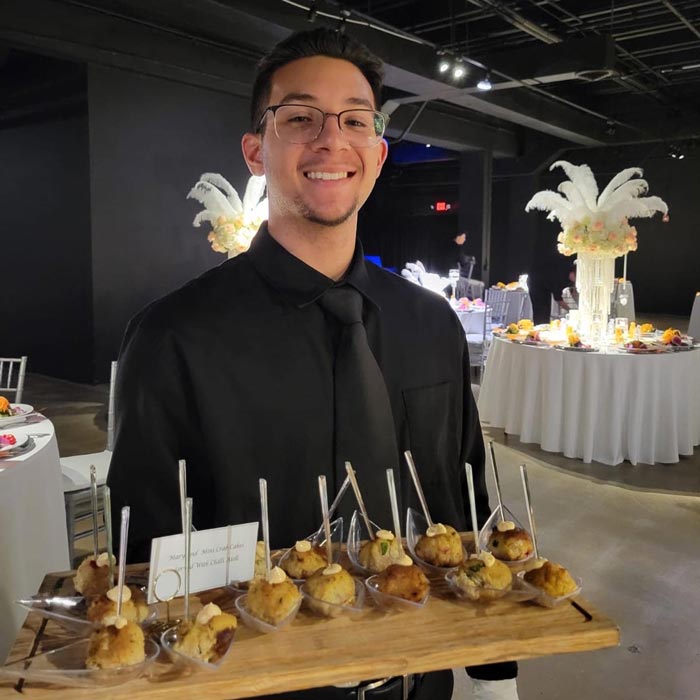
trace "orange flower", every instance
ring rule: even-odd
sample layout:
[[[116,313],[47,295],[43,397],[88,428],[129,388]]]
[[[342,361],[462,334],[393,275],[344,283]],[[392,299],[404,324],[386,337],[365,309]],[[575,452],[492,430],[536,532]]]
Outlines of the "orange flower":
[[[529,330],[533,328],[534,324],[532,320],[528,319],[522,319],[517,322],[517,324],[518,328],[522,330]]]
[[[0,415],[10,415],[10,407],[8,399],[4,396],[0,396]]]

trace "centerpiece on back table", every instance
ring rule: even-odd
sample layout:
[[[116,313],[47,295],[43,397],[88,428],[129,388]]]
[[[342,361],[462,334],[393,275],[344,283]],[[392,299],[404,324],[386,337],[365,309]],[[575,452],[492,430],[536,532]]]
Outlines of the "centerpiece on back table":
[[[213,173],[204,173],[186,197],[195,199],[206,207],[196,215],[192,225],[198,228],[203,220],[211,223],[212,230],[207,237],[214,252],[226,253],[231,258],[246,251],[261,224],[268,216],[268,198],[262,199],[266,183],[264,176],[250,176],[242,202],[236,191],[222,175]]]
[[[627,220],[636,217],[651,217],[657,211],[666,214],[669,208],[659,196],[639,197],[648,191],[648,183],[641,178],[642,169],[634,167],[623,170],[614,177],[600,194],[595,177],[587,165],[576,166],[566,161],[557,161],[549,168],[561,167],[569,178],[558,186],[559,193],[548,190],[537,192],[527,204],[525,210],[537,209],[549,211],[548,219],[559,221],[563,229],[558,236],[558,251],[567,256],[578,254],[576,284],[579,293],[579,330],[595,342],[607,326],[611,296],[614,285],[614,259],[637,249],[637,231]]]

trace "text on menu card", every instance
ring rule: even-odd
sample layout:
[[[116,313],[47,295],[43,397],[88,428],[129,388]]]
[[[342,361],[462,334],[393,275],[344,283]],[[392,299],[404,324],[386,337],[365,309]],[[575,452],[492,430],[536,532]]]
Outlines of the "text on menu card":
[[[190,592],[193,593],[227,585],[237,581],[247,581],[253,578],[254,572],[258,522],[248,523],[192,532],[190,550]],[[151,548],[148,589],[148,604],[184,595],[184,534],[153,538]]]

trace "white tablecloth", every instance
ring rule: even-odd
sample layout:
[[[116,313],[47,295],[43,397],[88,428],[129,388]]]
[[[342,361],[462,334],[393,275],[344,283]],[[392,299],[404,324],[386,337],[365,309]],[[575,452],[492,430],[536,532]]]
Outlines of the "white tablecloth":
[[[4,660],[27,613],[13,602],[16,598],[36,593],[46,573],[68,569],[68,552],[64,506],[58,448],[52,423],[46,420],[32,425],[15,425],[2,430],[17,435],[25,432],[47,436],[35,438],[37,449],[18,460],[0,459],[0,662]]]
[[[466,334],[483,334],[484,330],[484,308],[479,309],[471,309],[467,311],[458,311],[456,312],[464,329]]]
[[[628,459],[632,464],[674,463],[679,461],[679,455],[692,455],[694,447],[700,445],[700,349],[657,355],[642,355],[583,353],[515,344],[503,339],[494,339],[490,352],[479,396],[480,417],[484,422],[518,436],[524,443],[538,443],[545,451],[562,453],[568,457],[614,465]]]

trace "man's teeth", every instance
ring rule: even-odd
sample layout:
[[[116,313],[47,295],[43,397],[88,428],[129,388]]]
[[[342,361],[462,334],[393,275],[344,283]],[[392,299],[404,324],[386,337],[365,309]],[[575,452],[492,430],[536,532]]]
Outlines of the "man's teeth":
[[[348,177],[348,172],[307,172],[306,177],[310,179],[335,180],[343,179]]]

